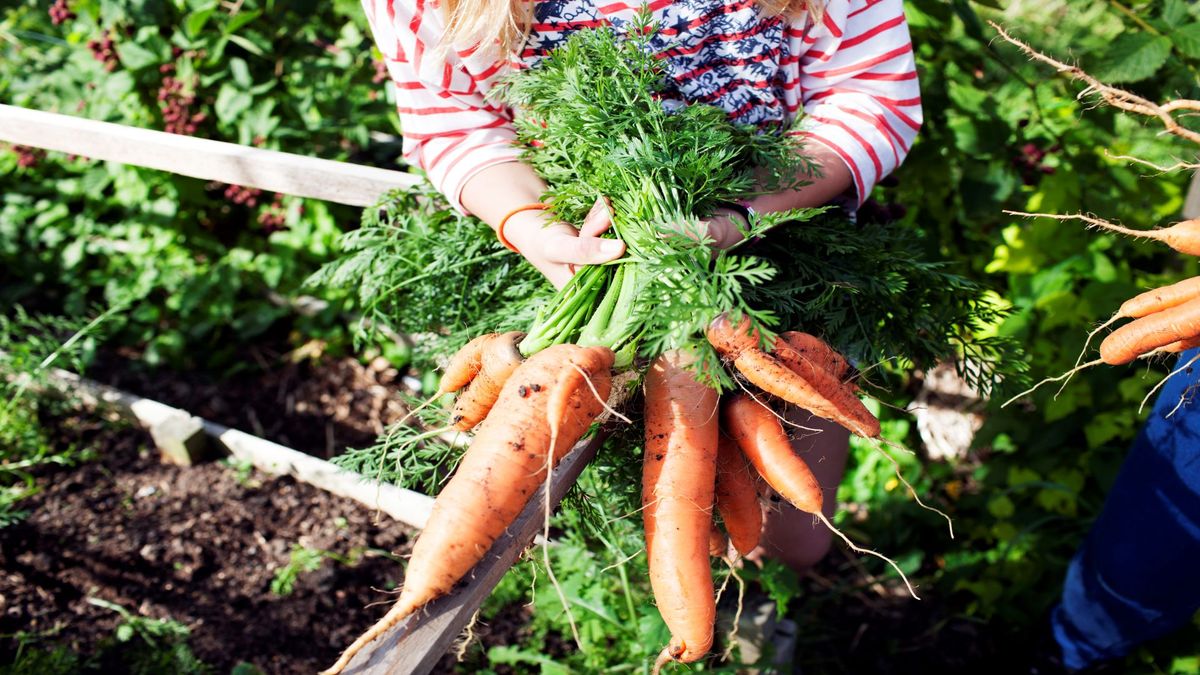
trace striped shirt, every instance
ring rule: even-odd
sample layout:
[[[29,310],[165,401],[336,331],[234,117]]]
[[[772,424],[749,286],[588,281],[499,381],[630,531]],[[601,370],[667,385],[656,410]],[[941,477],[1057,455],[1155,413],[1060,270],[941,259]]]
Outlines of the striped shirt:
[[[805,114],[801,129],[807,141],[821,144],[841,158],[850,169],[860,204],[879,180],[901,164],[923,120],[912,48],[901,0],[828,0],[818,23],[803,15],[793,18],[763,17],[753,0],[647,0],[660,30],[652,46],[663,60],[680,100],[709,103],[723,108],[735,121],[769,127],[789,123],[801,108]],[[575,30],[608,24],[621,28],[643,5],[639,2],[599,4],[593,0],[536,0],[533,30],[514,62],[499,62],[473,49],[448,51],[445,59],[434,54],[445,27],[444,18],[435,0],[363,0],[366,13],[396,90],[406,160],[420,167],[456,208],[462,209],[459,194],[470,177],[492,165],[519,159],[510,110],[484,98],[492,85],[510,69],[534,64]]]

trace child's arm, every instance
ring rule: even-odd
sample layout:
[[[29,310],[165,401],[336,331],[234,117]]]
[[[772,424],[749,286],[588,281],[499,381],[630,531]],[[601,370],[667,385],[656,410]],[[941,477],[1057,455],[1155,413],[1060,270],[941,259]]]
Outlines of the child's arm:
[[[803,133],[811,148],[820,147],[840,160],[852,177],[859,205],[868,197],[875,184],[902,163],[922,122],[920,95],[911,41],[901,0],[831,0],[820,25],[809,29],[807,36],[792,37],[793,45],[807,45],[801,56],[800,88],[804,113]]]
[[[485,99],[485,95],[505,69],[480,54],[448,50],[444,57],[436,52],[444,30],[443,13],[428,0],[362,0],[366,14],[395,86],[406,160],[422,168],[436,188],[460,211],[476,215],[495,229],[506,214],[521,206],[538,202],[546,186],[527,165],[520,163],[510,111]],[[603,219],[592,220],[582,232],[563,222],[546,226],[546,212],[524,211],[511,217],[505,227],[506,238],[556,285],[561,286],[573,275],[572,264],[598,263],[617,258],[624,252],[623,244],[597,238],[607,222]]]
[[[793,105],[804,109],[801,135],[806,139],[805,149],[822,174],[800,190],[765,195],[752,199],[748,206],[761,213],[824,205],[853,186],[859,205],[866,199],[876,182],[896,168],[904,159],[922,122],[920,96],[910,38],[901,0],[829,0],[820,25],[806,28],[797,24],[787,31],[792,53],[800,55],[800,100]],[[722,213],[710,222],[710,232],[719,246],[726,247],[742,240],[735,223],[741,221],[741,215]]]

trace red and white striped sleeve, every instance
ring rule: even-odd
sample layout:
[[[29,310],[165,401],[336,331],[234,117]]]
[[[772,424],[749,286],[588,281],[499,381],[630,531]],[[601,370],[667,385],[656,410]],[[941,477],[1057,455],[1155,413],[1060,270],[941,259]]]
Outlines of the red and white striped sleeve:
[[[515,136],[510,111],[485,99],[485,94],[503,70],[503,62],[489,61],[473,51],[438,50],[445,26],[441,11],[434,0],[362,0],[376,42],[384,57],[396,94],[401,124],[405,160],[423,169],[433,184],[455,208],[465,212],[460,199],[461,190],[470,178],[483,169],[496,164],[518,160],[520,152],[513,144]]]
[[[903,162],[922,122],[921,103],[911,39],[903,11],[903,0],[830,0],[819,25],[811,26],[801,38],[800,87],[805,118],[801,126],[808,140],[825,145],[845,161],[853,174],[859,205],[867,198],[876,183]]]

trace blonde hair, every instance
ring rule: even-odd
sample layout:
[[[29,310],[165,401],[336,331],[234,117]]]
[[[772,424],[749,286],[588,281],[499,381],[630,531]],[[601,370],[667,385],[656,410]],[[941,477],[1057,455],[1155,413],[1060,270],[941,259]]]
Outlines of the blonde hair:
[[[495,45],[503,55],[512,54],[522,45],[529,32],[532,21],[534,0],[441,0],[447,20],[446,36],[448,45],[464,47]],[[809,13],[815,21],[819,21],[824,8],[824,0],[756,0],[759,6],[766,16],[784,16],[795,17],[805,12]]]

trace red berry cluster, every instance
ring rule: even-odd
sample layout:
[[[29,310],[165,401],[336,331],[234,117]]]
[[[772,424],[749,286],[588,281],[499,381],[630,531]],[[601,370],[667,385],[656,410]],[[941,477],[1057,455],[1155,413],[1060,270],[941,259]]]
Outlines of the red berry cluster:
[[[46,152],[41,149],[18,145],[12,145],[12,150],[17,153],[18,158],[17,163],[20,168],[31,168],[36,166],[46,156]]]
[[[71,10],[67,0],[56,0],[53,5],[49,8],[49,15],[53,25],[59,25],[68,21],[76,18],[76,14]]]
[[[172,76],[175,67],[171,64],[165,64],[160,67],[160,72],[165,75],[161,83],[157,96],[163,116],[164,132],[191,135],[197,131],[198,126],[208,118],[205,112],[192,112],[192,108],[196,103],[196,94],[186,90],[182,81]]]
[[[103,63],[106,70],[110,72],[116,69],[119,64],[119,60],[115,51],[115,44],[112,38],[111,31],[106,30],[99,38],[93,38],[87,42],[87,46],[91,51],[94,59]]]
[[[238,185],[228,185],[224,192],[225,198],[236,205],[243,205],[252,208],[256,206],[261,195],[262,191],[256,188],[250,188]]]
[[[272,202],[260,211],[257,218],[263,232],[269,235],[274,232],[286,229],[286,210],[283,204],[283,195],[277,193]]]
[[[1020,153],[1012,159],[1012,164],[1021,175],[1025,185],[1032,185],[1036,183],[1040,175],[1049,175],[1055,173],[1055,168],[1043,163],[1043,159],[1048,155],[1060,151],[1060,146],[1056,145],[1043,149],[1032,143],[1027,143],[1020,148]]]

